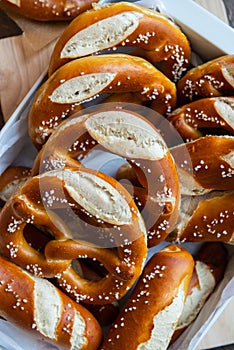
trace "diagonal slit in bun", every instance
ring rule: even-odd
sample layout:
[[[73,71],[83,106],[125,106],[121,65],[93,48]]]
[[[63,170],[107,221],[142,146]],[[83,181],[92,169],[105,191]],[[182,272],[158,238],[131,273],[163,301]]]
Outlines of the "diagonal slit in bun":
[[[161,119],[169,124],[166,119],[145,107],[137,106],[139,111],[137,113],[134,104],[134,110],[122,108],[122,104],[110,104],[96,106],[85,110],[83,116],[81,113],[65,121],[54,132],[40,152],[33,168],[33,174],[39,171],[42,173],[53,169],[73,166],[75,168],[85,167],[87,162],[97,148],[105,154],[113,154],[128,162],[133,170],[139,186],[140,201],[147,201],[147,209],[143,208],[141,212],[146,224],[148,232],[148,247],[159,244],[170,233],[177,221],[180,198],[180,189],[176,165],[164,139],[157,128],[142,115],[152,118],[161,125]],[[85,195],[90,203],[96,202],[96,197],[90,192]],[[97,163],[97,169],[101,169],[101,164]],[[125,215],[122,209],[120,215]],[[119,223],[121,223],[121,217],[118,217]],[[83,188],[90,188],[84,184]]]
[[[179,27],[173,22],[165,16],[156,11],[146,8],[135,3],[127,2],[112,3],[107,6],[95,6],[93,10],[84,13],[73,20],[63,33],[56,44],[51,56],[49,71],[49,75],[63,65],[71,60],[95,54],[111,53],[128,49],[127,53],[144,58],[153,64],[159,63],[159,69],[170,79],[175,82],[181,78],[189,66],[190,58],[190,45],[188,40]]]

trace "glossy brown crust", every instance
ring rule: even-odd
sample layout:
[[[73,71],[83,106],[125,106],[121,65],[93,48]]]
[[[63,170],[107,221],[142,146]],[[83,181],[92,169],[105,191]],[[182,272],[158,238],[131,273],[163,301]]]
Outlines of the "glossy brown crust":
[[[51,238],[60,239],[70,238],[69,233],[62,230],[62,228],[58,229],[56,225],[51,220],[44,208],[40,194],[40,190],[39,179],[35,178],[31,178],[23,185],[17,193],[8,200],[0,214],[0,229],[1,233],[0,238],[0,245],[4,255],[36,276],[52,278],[57,274],[63,272],[70,265],[71,260],[58,259],[48,261],[45,256],[43,251],[39,251],[35,246],[35,244],[31,244],[30,239],[26,240],[26,238],[34,234],[33,241],[36,241],[35,231],[29,229],[26,236],[24,236],[24,231],[27,225],[30,224],[45,228],[51,232],[52,234]],[[38,240],[40,240],[41,235],[38,235]]]
[[[197,194],[202,194],[202,190],[234,190],[234,169],[232,160],[234,147],[234,136],[205,136],[196,140],[170,148],[171,153],[174,158],[178,168],[196,181],[197,184],[202,188]],[[193,185],[187,182],[188,191],[193,189]],[[181,181],[183,181],[183,174],[181,177]],[[189,162],[187,159],[189,154]],[[196,194],[196,190],[194,190],[194,194]]]
[[[144,270],[134,290],[124,308],[120,313],[116,321],[112,326],[105,339],[100,350],[123,349],[136,350],[140,344],[145,342],[151,337],[151,333],[154,326],[153,319],[157,315],[170,305],[177,294],[180,286],[184,281],[184,290],[187,294],[188,287],[192,274],[194,265],[194,261],[190,253],[183,248],[175,245],[169,245],[168,247],[155,254],[149,261]],[[144,322],[141,321],[144,316]]]
[[[163,214],[161,209],[162,209],[157,201],[157,197],[155,197],[155,193],[150,193],[147,188],[141,187],[137,179],[137,184],[136,186],[133,181],[132,186],[128,183],[131,182],[131,178],[124,177],[129,181],[122,180],[121,183],[131,194],[143,218],[147,224],[148,247],[152,247],[155,246],[167,238],[167,237],[173,230],[177,222],[179,215],[179,193],[176,198],[177,207],[173,207],[170,202],[167,202],[164,207]],[[177,179],[177,174],[175,172],[174,179]],[[152,190],[156,188],[153,186]],[[166,172],[169,173],[169,170]],[[157,220],[154,219],[157,218]]]
[[[95,304],[84,304],[87,309],[91,312],[98,321],[101,326],[104,327],[112,324],[116,318],[120,310],[118,301],[114,303],[112,303],[101,305]],[[102,279],[104,274],[104,270],[103,266],[100,266],[95,259],[84,262],[82,259],[79,259],[79,267],[81,271],[82,277],[86,278],[92,281],[96,281]]]
[[[189,219],[185,226],[181,232],[179,232],[178,239],[184,242],[225,242],[230,244],[234,244],[234,233],[233,229],[234,225],[234,214],[233,210],[234,196],[234,191],[228,192],[221,192],[212,198],[210,199],[201,199],[195,210],[193,214]]]
[[[229,95],[233,95],[234,91],[234,55],[225,55],[209,61],[190,70],[180,79],[177,86],[178,88],[178,104],[183,105],[192,101],[195,100],[206,97],[212,97]]]
[[[52,0],[45,0],[41,1],[31,0],[16,0],[15,2],[7,0],[1,0],[0,5],[4,8],[15,12],[23,16],[34,20],[41,21],[70,21],[81,13],[91,8],[92,8],[92,3],[99,1],[97,0],[64,0],[60,1]]]
[[[122,152],[121,143],[123,138],[115,138],[115,144],[116,154],[125,158],[129,163],[129,168],[137,180],[137,185],[133,197],[145,221],[147,230],[148,242],[148,247],[155,246],[165,239],[173,229],[177,221],[179,214],[180,192],[179,180],[175,163],[167,147],[164,156],[160,159],[147,159],[147,157],[136,158],[130,154],[127,156]],[[78,116],[64,122],[53,134],[39,153],[32,170],[34,174],[49,171],[57,167],[72,166],[80,169],[81,164],[77,159],[83,160],[96,146],[101,147],[108,152],[108,148],[103,143],[102,133],[94,139],[91,134],[92,134],[86,125],[94,117],[99,114],[99,110],[83,117]],[[164,143],[158,130],[144,118],[135,112],[127,111],[129,117],[126,121],[123,129],[131,135],[132,124],[137,125],[142,121],[147,123],[153,132],[159,135],[161,141],[157,141],[160,149],[160,142]],[[126,111],[121,109],[120,114]],[[132,136],[126,136],[130,139]],[[108,111],[104,108],[104,112]]]
[[[220,129],[224,133],[229,133],[234,136],[234,129],[232,124],[227,122],[227,115],[225,121],[225,113],[221,114],[217,109],[215,104],[223,101],[225,103],[234,106],[234,97],[210,97],[197,100],[180,107],[168,115],[167,119],[172,124],[182,137],[184,141],[189,141],[197,139],[201,137],[205,133],[220,133]],[[199,129],[206,129],[202,130]]]
[[[28,331],[36,337],[44,338],[47,341],[55,343],[61,349],[67,350],[71,348],[71,333],[67,332],[68,327],[72,331],[75,311],[79,313],[85,322],[85,335],[88,341],[81,350],[96,350],[101,342],[102,332],[101,327],[91,313],[82,306],[73,301],[54,286],[53,287],[59,295],[60,299],[62,312],[56,328],[56,339],[53,340],[42,335],[35,327],[35,315],[34,311],[35,307],[34,290],[34,282],[33,278],[19,267],[0,256],[0,294],[1,298],[0,315],[10,322],[18,327]]]
[[[17,166],[19,167],[8,167],[0,176],[0,192],[4,190],[9,186],[15,182],[26,179],[31,176],[31,168],[27,167]]]
[[[146,233],[143,222],[135,204],[129,193],[115,180],[103,174],[87,169],[82,168],[82,174],[86,173],[96,176],[117,189],[127,202],[133,220],[128,224],[117,226],[102,222],[91,215],[85,216],[85,210],[78,205],[69,195],[63,186],[63,181],[56,176],[47,175],[34,177],[27,181],[17,194],[9,200],[1,213],[0,220],[0,246],[7,257],[30,272],[41,277],[57,277],[58,284],[75,300],[93,304],[108,304],[121,298],[133,284],[141,273],[147,253]],[[74,208],[76,214],[83,224],[88,217],[89,222],[87,235],[97,236],[95,243],[75,239],[65,222],[52,210],[61,209],[65,211],[70,207]],[[108,273],[101,279],[97,281],[92,281],[79,275],[71,265],[72,259],[85,258],[96,259],[103,264]],[[39,251],[26,241],[24,234],[24,229],[29,223],[42,228],[50,235],[50,240],[45,242],[43,251]],[[116,249],[104,249],[97,232],[105,234],[109,231],[110,238],[115,236]]]
[[[179,80],[189,66],[190,56],[190,46],[188,40],[179,28],[169,19],[157,12],[129,2],[120,2],[111,4],[107,6],[97,6],[93,9],[84,13],[76,18],[72,22],[65,30],[56,44],[53,52],[51,58],[49,70],[50,75],[62,65],[73,58],[61,58],[61,52],[67,42],[76,34],[92,25],[110,17],[116,16],[118,14],[130,12],[137,12],[143,15],[140,19],[137,28],[129,35],[125,35],[124,39],[120,39],[116,46],[132,46],[141,49],[134,53],[145,58],[150,62],[154,64],[158,62],[162,62],[160,68],[168,77],[174,81]],[[113,48],[110,45],[105,48]]]
[[[217,242],[209,242],[202,245],[202,246],[197,253],[195,257],[195,262],[199,261],[206,264],[215,279],[215,283],[217,286],[221,279],[223,278],[228,259],[228,253],[223,243]],[[193,288],[198,287],[199,289],[200,284],[195,267],[193,273],[189,286],[187,295],[192,294]],[[172,338],[173,343],[178,337],[186,328],[180,328],[175,331]],[[203,301],[203,305],[209,296],[209,294],[206,299]],[[198,311],[200,311],[200,307]]]
[[[77,59],[64,65],[53,74],[41,87],[38,91],[35,97],[30,110],[28,120],[28,130],[31,140],[38,149],[44,144],[52,132],[63,120],[82,108],[80,105],[86,100],[81,98],[77,97],[77,102],[67,103],[62,102],[58,103],[51,100],[52,93],[66,82],[76,77],[84,77],[89,74],[102,73],[114,73],[114,79],[97,93],[93,93],[89,100],[96,98],[99,94],[122,92],[132,92],[138,97],[140,101],[150,104],[150,107],[163,115],[174,107],[176,102],[176,91],[175,84],[148,62],[141,58],[123,54],[112,55],[107,55],[93,56]]]

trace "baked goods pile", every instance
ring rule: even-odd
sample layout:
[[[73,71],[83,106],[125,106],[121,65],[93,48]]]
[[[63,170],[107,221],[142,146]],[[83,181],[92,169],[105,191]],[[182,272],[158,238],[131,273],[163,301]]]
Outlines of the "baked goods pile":
[[[195,318],[206,300],[223,277],[228,258],[226,243],[233,244],[234,150],[233,123],[234,55],[226,55],[191,69],[190,62],[190,47],[188,39],[172,21],[158,13],[128,2],[122,2],[102,6],[98,5],[81,14],[70,23],[58,41],[53,51],[46,81],[39,89],[32,103],[28,117],[28,133],[38,153],[32,168],[8,168],[0,177],[0,196],[3,206],[0,216],[0,247],[2,252],[0,274],[0,295],[4,302],[0,307],[0,315],[11,322],[35,332],[35,335],[55,344],[62,349],[108,350],[113,349],[166,349]],[[116,155],[123,161],[116,169],[115,176],[88,167],[86,162],[95,150]],[[192,255],[183,243],[203,242],[198,252]],[[108,332],[103,333],[102,325],[108,325]],[[93,102],[93,107],[87,107],[88,102]],[[131,52],[121,52],[127,47]],[[163,241],[164,248],[157,249]]]
[[[9,10],[20,15],[32,20],[45,22],[50,21],[55,21],[53,22],[62,21],[70,21],[81,13],[91,8],[93,3],[99,0],[65,0],[61,1],[51,0],[44,0],[38,1],[32,0],[21,0],[17,1],[5,0],[0,0],[0,6],[9,11]]]

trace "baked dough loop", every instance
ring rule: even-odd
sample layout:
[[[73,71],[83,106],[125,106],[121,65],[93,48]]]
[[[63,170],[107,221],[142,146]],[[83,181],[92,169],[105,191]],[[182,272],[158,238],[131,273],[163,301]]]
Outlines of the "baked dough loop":
[[[73,298],[77,301],[98,304],[108,304],[121,298],[134,283],[141,273],[147,253],[146,230],[141,216],[131,196],[122,185],[112,178],[99,172],[83,168],[77,169],[59,169],[30,178],[7,203],[1,212],[0,225],[1,232],[0,245],[3,252],[7,257],[33,274],[41,277],[56,278],[59,285]],[[106,272],[100,280],[92,281],[81,276],[75,266],[76,259],[93,259],[103,264]],[[36,243],[35,231],[26,234],[30,239],[29,243],[25,237],[24,230],[28,224],[34,225],[41,230],[48,236],[48,240],[40,250],[32,245],[32,240]]]
[[[175,163],[163,138],[156,127],[145,118],[142,114],[150,115],[151,109],[140,106],[141,115],[129,109],[122,109],[120,104],[104,104],[100,106],[94,106],[63,122],[54,132],[38,155],[33,168],[34,173],[43,172],[58,168],[71,167],[79,167],[88,160],[92,152],[98,149],[103,150],[105,159],[106,152],[113,154],[128,162],[135,172],[139,183],[139,190],[135,185],[131,187],[136,203],[141,201],[142,205],[139,209],[145,221],[148,232],[148,246],[153,246],[161,242],[172,230],[177,220],[180,200],[180,192],[178,176]],[[160,121],[162,120],[169,124],[165,119],[154,112],[152,116]]]

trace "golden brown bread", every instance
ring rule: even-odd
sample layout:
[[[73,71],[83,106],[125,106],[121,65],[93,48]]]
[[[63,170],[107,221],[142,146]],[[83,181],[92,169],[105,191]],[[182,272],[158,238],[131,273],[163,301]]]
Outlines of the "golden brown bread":
[[[99,304],[108,304],[121,298],[133,284],[141,273],[147,252],[146,231],[144,223],[136,206],[129,193],[115,180],[99,172],[83,168],[75,170],[67,169],[54,171],[29,179],[7,203],[1,212],[0,221],[0,245],[5,255],[14,262],[20,265],[33,274],[43,277],[57,277],[58,284],[77,301]],[[104,265],[106,273],[99,281],[91,281],[82,277],[72,263],[78,258],[85,258],[95,259]],[[44,231],[49,237],[42,250],[37,250],[35,246],[26,240],[24,229],[29,224],[35,225]]]
[[[174,107],[176,102],[176,91],[175,84],[148,62],[143,59],[124,54],[116,54],[114,55],[107,55],[93,56],[77,59],[64,65],[53,74],[41,87],[38,91],[34,99],[29,113],[28,122],[28,129],[29,135],[34,144],[37,148],[41,148],[55,128],[66,118],[80,109],[80,104],[94,99],[101,94],[107,93],[126,92],[131,92],[135,94],[141,102],[149,103],[151,108],[164,115]]]
[[[213,190],[234,190],[234,136],[223,136],[207,135],[196,140],[170,148],[170,151],[176,163],[180,180],[181,188],[181,195],[201,195]]]
[[[178,81],[178,101],[179,105],[183,105],[190,102],[201,98],[208,97],[224,96],[229,95],[233,96],[234,92],[234,55],[226,55],[219,57],[202,64],[191,69]]]
[[[123,349],[133,350],[140,349],[149,349],[166,350],[168,345],[182,311],[185,298],[194,267],[194,261],[190,253],[183,248],[175,245],[170,245],[153,255],[147,264],[130,297],[123,309],[109,331],[100,350]]]
[[[178,177],[176,167],[173,159],[162,137],[157,129],[146,119],[135,112],[117,107],[115,108],[103,105],[90,114],[75,117],[69,120],[64,121],[54,132],[43,148],[38,157],[33,168],[33,172],[39,171],[41,172],[56,168],[61,168],[65,166],[81,167],[81,165],[78,159],[85,161],[85,157],[89,155],[97,147],[122,157],[128,161],[134,169],[138,182],[143,189],[143,195],[146,199],[147,206],[141,212],[144,219],[148,232],[148,245],[151,247],[161,242],[172,230],[177,221],[180,198],[180,191]]]
[[[175,82],[180,78],[189,66],[190,56],[190,46],[187,38],[176,24],[161,14],[157,12],[129,2],[118,2],[102,6],[97,4],[93,9],[82,14],[72,21],[58,40],[52,53],[49,69],[49,76],[61,66],[71,60],[93,54],[108,49],[115,51],[118,46],[122,47],[126,46],[140,48],[135,54],[143,57],[153,64],[160,62],[160,70]]]
[[[101,327],[91,313],[82,306],[76,303],[59,290],[47,280],[33,276],[0,255],[0,295],[1,299],[0,308],[0,315],[13,324],[22,329],[31,332],[35,337],[54,344],[64,350],[74,349],[81,350],[97,350],[101,341],[102,335]]]
[[[32,0],[18,0],[14,1],[6,0],[1,0],[0,4],[4,8],[15,12],[19,14],[34,20],[41,21],[67,21],[71,20],[84,11],[91,8],[93,3],[99,0],[65,0],[61,1],[51,0],[36,1]]]
[[[187,142],[198,138],[205,134],[219,134],[221,133],[234,135],[234,96],[228,96],[226,97],[222,96],[220,97],[208,97],[197,100],[182,106],[176,109],[168,115],[167,119],[174,126],[181,136],[183,140]]]
[[[225,242],[230,244],[234,244],[234,213],[233,209],[234,191],[213,191],[200,196],[187,196],[182,198],[180,212],[180,218],[174,231],[166,238],[169,240],[185,242]]]

